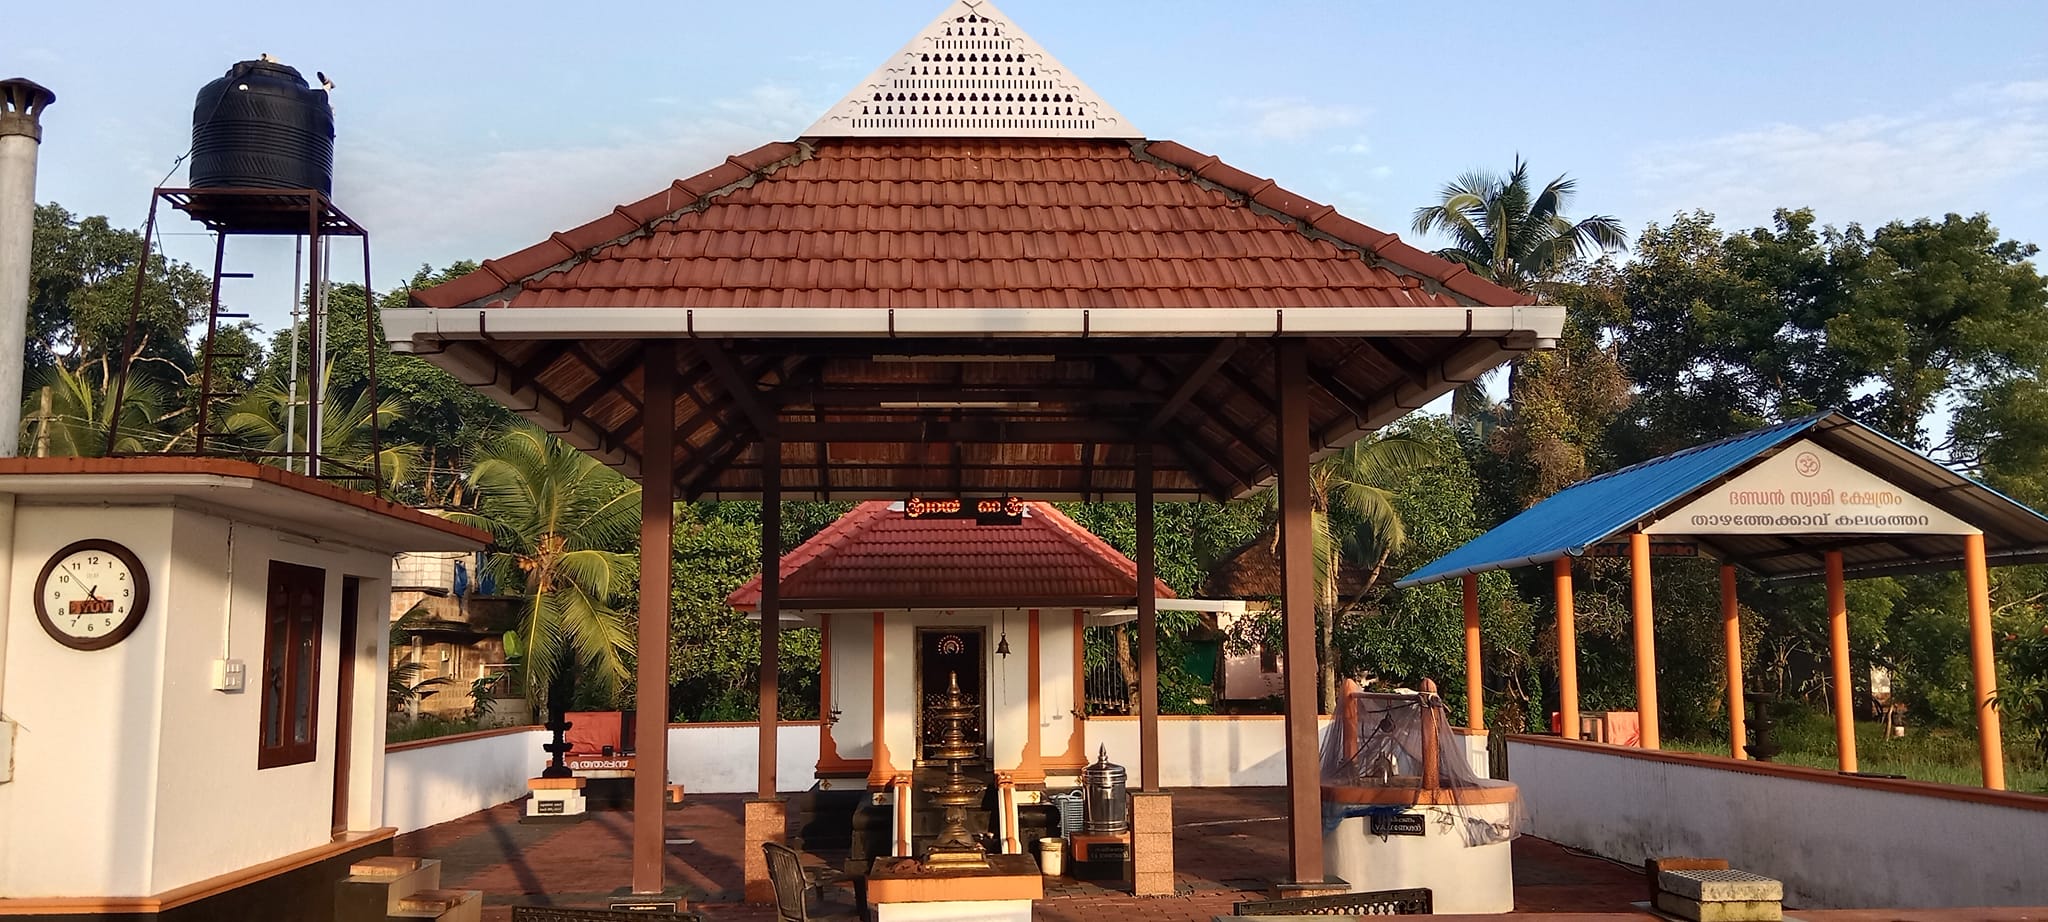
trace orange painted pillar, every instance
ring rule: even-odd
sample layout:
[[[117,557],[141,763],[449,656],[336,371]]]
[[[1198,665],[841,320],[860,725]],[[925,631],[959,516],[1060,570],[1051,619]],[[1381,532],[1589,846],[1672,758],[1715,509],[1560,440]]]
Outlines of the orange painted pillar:
[[[1635,670],[1641,747],[1653,750],[1662,748],[1659,734],[1650,547],[1648,534],[1638,532],[1630,535],[1633,626],[1633,638],[1635,650]]]
[[[1481,654],[1478,583],[1477,574],[1467,574],[1463,578],[1464,641],[1467,695],[1467,725],[1470,729],[1481,730],[1485,728],[1483,700],[1483,666]]]
[[[2000,714],[1992,704],[1996,689],[1996,679],[1984,537],[1980,534],[1965,535],[1965,572],[1969,609],[1969,640],[1973,674],[1973,700],[1977,716],[1981,766],[1984,787],[1995,790],[2005,790]]]
[[[1339,759],[1351,759],[1357,755],[1360,739],[1359,715],[1352,698],[1361,691],[1359,684],[1353,679],[1347,678],[1340,682],[1336,716],[1341,728]]]
[[[1857,772],[1856,742],[1854,728],[1854,700],[1851,673],[1843,562],[1839,551],[1825,551],[1826,588],[1829,622],[1830,657],[1833,688],[1832,699],[1835,716],[1839,771]]]
[[[1720,569],[1722,614],[1726,676],[1730,722],[1730,741],[1732,758],[1746,760],[1746,727],[1741,630],[1737,592],[1736,568],[1725,564]]]
[[[1553,562],[1553,572],[1557,605],[1557,635],[1558,649],[1560,730],[1564,739],[1580,739],[1580,728],[1575,614],[1573,591],[1572,558],[1564,555]]]
[[[1439,715],[1445,709],[1433,680],[1424,678],[1421,689],[1423,696],[1421,718],[1422,746],[1421,785],[1423,790],[1436,790],[1441,782],[1440,766],[1441,754],[1441,744],[1439,738]]]

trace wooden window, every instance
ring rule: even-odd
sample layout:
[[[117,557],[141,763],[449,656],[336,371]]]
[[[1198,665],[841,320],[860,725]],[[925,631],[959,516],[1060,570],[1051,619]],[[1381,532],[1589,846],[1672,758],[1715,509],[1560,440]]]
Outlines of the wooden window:
[[[311,762],[316,758],[321,639],[324,625],[325,570],[272,560],[269,570],[261,693],[262,702],[258,760],[259,769]]]

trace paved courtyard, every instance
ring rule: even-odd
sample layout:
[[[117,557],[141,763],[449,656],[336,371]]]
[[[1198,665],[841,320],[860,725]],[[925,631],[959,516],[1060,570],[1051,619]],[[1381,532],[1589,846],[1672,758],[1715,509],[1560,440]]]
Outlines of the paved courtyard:
[[[484,890],[487,920],[505,922],[513,905],[602,906],[630,879],[630,814],[597,810],[579,824],[520,825],[521,803],[500,806],[399,837],[397,854],[430,856],[443,861],[443,887]],[[1048,922],[1202,922],[1230,913],[1234,901],[1263,898],[1263,888],[1286,870],[1283,788],[1202,788],[1175,792],[1175,840],[1180,892],[1170,897],[1139,897],[1092,884],[1066,881],[1050,886],[1034,915]],[[667,881],[693,890],[692,909],[717,922],[773,922],[770,908],[741,903],[742,795],[698,795],[667,815]],[[1644,896],[1641,873],[1606,860],[1577,853],[1545,840],[1525,836],[1514,843],[1516,912],[1551,920],[1655,919],[1630,905]],[[1787,916],[1816,922],[1947,922],[1951,920],[2044,920],[2048,915],[2036,910],[1966,910],[1916,913],[1887,910],[1879,912],[1799,912]],[[844,890],[832,898],[839,906],[851,903]]]

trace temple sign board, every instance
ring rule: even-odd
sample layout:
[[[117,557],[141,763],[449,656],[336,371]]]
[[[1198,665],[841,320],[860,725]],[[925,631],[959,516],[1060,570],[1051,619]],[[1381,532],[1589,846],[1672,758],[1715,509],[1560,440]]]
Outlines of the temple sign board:
[[[1642,529],[1650,535],[1776,534],[1905,534],[1964,535],[1981,533],[1977,528],[1808,439],[1802,439]]]

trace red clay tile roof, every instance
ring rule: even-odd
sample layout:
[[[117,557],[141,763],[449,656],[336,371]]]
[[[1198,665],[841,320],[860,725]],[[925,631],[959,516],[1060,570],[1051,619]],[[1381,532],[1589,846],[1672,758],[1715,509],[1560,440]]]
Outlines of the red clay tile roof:
[[[769,144],[519,252],[484,263],[475,273],[411,295],[415,307],[1237,307],[1512,306],[1534,302],[1454,264],[1178,143],[1084,139],[841,139]]]
[[[1125,603],[1135,596],[1136,563],[1047,503],[1029,502],[1027,515],[1019,525],[987,526],[960,519],[910,519],[885,501],[865,502],[780,559],[780,597],[784,607],[887,608],[982,607],[1085,607]],[[752,612],[760,603],[760,577],[756,577],[727,597],[733,607]],[[1162,582],[1155,588],[1160,598],[1175,597]]]

